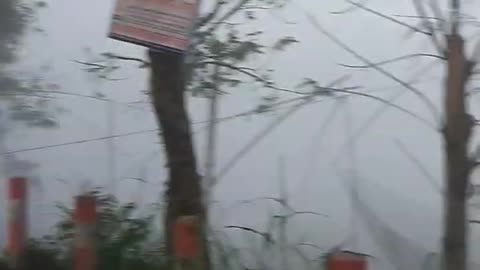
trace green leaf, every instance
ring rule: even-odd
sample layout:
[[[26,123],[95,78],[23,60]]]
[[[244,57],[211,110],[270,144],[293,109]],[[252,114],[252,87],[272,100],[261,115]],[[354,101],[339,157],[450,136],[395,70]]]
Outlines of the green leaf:
[[[317,81],[314,80],[309,78],[305,78],[301,83],[297,85],[297,88],[306,88],[308,92],[313,93],[311,94],[318,95],[329,96],[333,95],[333,92],[329,89],[320,85]]]
[[[106,97],[105,94],[104,94],[100,92],[95,92],[94,95],[95,98],[102,98],[102,99]]]
[[[246,11],[245,12],[245,17],[249,20],[255,20],[256,18],[255,13],[253,11],[249,10],[248,10]]]
[[[48,3],[44,1],[39,1],[35,2],[35,7],[40,8],[44,8],[48,7]]]
[[[273,47],[274,50],[282,51],[286,49],[287,47],[296,43],[299,43],[299,41],[293,37],[289,36],[285,37],[284,37],[276,42]]]
[[[256,36],[260,35],[264,33],[263,31],[255,31],[253,32],[247,33],[246,36],[248,37],[252,36]]]
[[[254,54],[260,54],[264,52],[262,50],[263,46],[257,43],[250,41],[246,41],[241,43],[237,46],[231,49],[229,53],[228,52],[228,57],[233,59],[237,61],[244,61],[246,60],[248,56],[250,56]]]
[[[260,114],[272,111],[272,106],[267,104],[260,104],[260,106],[259,104],[255,110],[255,113]]]

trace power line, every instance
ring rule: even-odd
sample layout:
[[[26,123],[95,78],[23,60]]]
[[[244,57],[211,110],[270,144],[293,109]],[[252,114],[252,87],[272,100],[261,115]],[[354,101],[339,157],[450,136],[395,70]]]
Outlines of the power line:
[[[217,176],[213,185],[217,184],[219,180],[231,170],[243,156],[244,156],[253,148],[265,137],[273,130],[290,116],[301,108],[309,102],[307,101],[303,101],[290,108],[289,110],[275,119],[271,122],[263,129],[257,134],[238,152],[233,156],[219,172]]]
[[[321,101],[325,101],[325,99],[319,100],[310,100],[315,97],[315,94],[311,94],[308,99],[304,98],[293,106],[288,110],[281,115],[276,118],[272,121],[263,129],[257,134],[226,163],[220,170],[216,177],[215,182],[213,186],[217,184],[221,178],[225,176],[238,162],[240,160],[264,138],[268,135],[277,127],[289,117],[296,112],[301,109],[305,106],[313,103]],[[325,89],[332,89],[333,86],[343,81],[349,77],[347,76],[342,76],[335,80],[325,87]],[[346,90],[336,89],[335,91],[341,92],[343,93],[352,94],[352,91]],[[342,96],[334,96],[333,99],[338,98],[344,97]]]
[[[113,135],[95,138],[79,140],[75,141],[56,144],[21,149],[5,152],[1,152],[0,156],[10,155],[11,154],[35,151],[66,146],[86,143],[90,142],[106,140],[114,138],[126,137],[131,136],[153,132],[160,131],[157,127],[156,129],[145,130]],[[324,87],[326,89],[339,92],[344,94],[336,96],[317,100],[310,100],[306,103],[312,104],[329,100],[341,98],[352,95],[358,95],[370,97],[374,97],[363,93],[355,92],[348,90],[340,89],[336,89],[329,87]],[[271,105],[272,108],[293,103],[295,104],[292,106],[294,112],[300,104],[304,104],[307,97],[303,96],[283,100],[278,102]],[[256,114],[260,114],[257,108],[253,109],[223,117],[217,118],[216,121],[221,122],[237,119],[236,118],[244,117]],[[204,124],[209,121],[200,121],[192,123],[192,125]],[[299,103],[294,103],[298,101],[303,101]],[[350,88],[354,89],[355,87]],[[379,100],[383,101],[382,99]]]
[[[421,174],[422,174],[432,187],[436,191],[443,196],[444,192],[440,184],[438,183],[437,182],[435,177],[430,173],[426,167],[407,147],[407,146],[397,139],[396,138],[394,142],[401,152],[406,155],[406,156],[417,168]]]
[[[55,148],[65,146],[80,144],[91,142],[98,141],[106,140],[115,138],[124,137],[155,132],[159,131],[158,127],[157,129],[154,129],[138,131],[126,133],[100,137],[96,138],[80,140],[62,143],[35,147],[27,148],[16,150],[0,153],[0,156],[8,155],[17,153],[28,152],[47,149],[51,148]]]
[[[364,133],[369,130],[369,129],[379,118],[385,114],[385,112],[391,108],[391,106],[388,106],[388,103],[384,103],[373,112],[370,117],[360,125],[361,126],[354,131],[350,137],[341,147],[337,154],[333,159],[332,164],[338,161],[338,160],[343,153],[348,150],[348,145],[353,141],[352,143],[359,140]],[[418,83],[421,76],[425,76],[423,75],[429,70],[431,65],[429,64],[421,68],[418,73],[414,74],[408,82],[409,84]],[[385,99],[390,103],[394,103],[402,96],[408,92],[402,90],[397,92]],[[435,130],[439,130],[436,127]]]
[[[53,148],[78,144],[81,144],[90,142],[106,140],[116,138],[125,137],[142,134],[149,133],[157,131],[161,131],[157,127],[156,129],[152,129],[132,132],[120,134],[105,136],[96,138],[86,139],[68,142],[56,144],[34,147],[4,152],[0,152],[0,156],[8,155],[18,153],[28,152]],[[223,117],[218,118],[217,121],[220,122],[236,119],[236,118],[248,116],[257,113],[257,109],[255,109]],[[276,103],[275,106],[284,104],[299,100],[301,98],[294,98],[292,99],[286,100]],[[207,123],[207,121],[201,121],[193,123],[193,125]]]
[[[347,164],[349,164],[348,167],[350,181],[352,181],[355,188],[352,193],[353,199],[358,199],[358,195],[356,187],[358,186],[359,178],[359,174],[357,164],[357,154],[356,141],[352,140],[348,140],[353,136],[353,114],[349,107],[348,97],[344,99],[345,121],[345,133],[347,136],[348,148],[349,156]],[[357,213],[354,209],[356,208],[355,202],[351,201],[351,208],[352,210],[350,216],[351,228],[350,235],[348,235],[343,244],[347,244],[347,242],[350,242],[351,247],[353,250],[358,249],[359,239],[359,232],[355,222],[358,218]]]
[[[3,156],[18,153],[28,152],[41,150],[60,147],[66,146],[86,143],[90,142],[106,140],[116,138],[132,136],[142,134],[159,131],[161,130],[157,128],[147,130],[137,131],[120,134],[99,137],[97,138],[85,139],[74,141],[56,144],[40,146],[9,151],[0,153],[0,156]],[[242,117],[248,116],[253,114],[258,113],[257,109],[254,109],[243,112],[223,117],[218,118],[217,121],[220,122],[227,121]],[[300,98],[294,98],[278,102],[274,106],[284,105],[293,101],[304,99],[304,97]],[[200,122],[191,123],[194,125],[207,123],[207,121],[198,121]]]
[[[323,27],[320,24],[313,15],[307,11],[304,11],[309,21],[313,27],[324,35],[334,43],[341,48],[352,55],[359,60],[365,64],[371,67],[379,73],[390,79],[394,81],[408,90],[417,96],[426,106],[430,110],[432,114],[434,119],[436,120],[436,124],[441,122],[440,114],[437,108],[433,102],[421,91],[409,83],[399,78],[393,74],[377,65],[371,62],[371,61],[354,50],[349,46]]]
[[[298,187],[299,186],[308,179],[312,176],[314,165],[317,161],[318,157],[318,152],[322,145],[328,130],[327,128],[332,122],[336,116],[340,106],[335,102],[330,112],[319,127],[320,127],[313,137],[311,138],[311,142],[308,148],[311,151],[306,155],[308,156],[307,161],[307,166],[305,167],[304,172],[298,183]]]

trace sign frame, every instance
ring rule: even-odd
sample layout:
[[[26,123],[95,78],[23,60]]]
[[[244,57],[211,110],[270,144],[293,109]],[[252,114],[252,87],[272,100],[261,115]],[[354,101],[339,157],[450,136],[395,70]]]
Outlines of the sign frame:
[[[113,12],[108,37],[113,39],[146,47],[156,50],[178,54],[185,54],[190,46],[190,35],[198,16],[199,4],[199,0],[117,0]]]

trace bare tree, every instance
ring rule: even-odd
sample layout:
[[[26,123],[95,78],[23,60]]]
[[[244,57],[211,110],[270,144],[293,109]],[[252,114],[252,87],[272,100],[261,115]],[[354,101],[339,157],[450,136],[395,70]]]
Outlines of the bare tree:
[[[462,270],[467,268],[467,246],[466,241],[468,233],[467,228],[468,224],[466,213],[467,194],[470,183],[469,177],[473,168],[471,159],[468,155],[468,148],[474,124],[474,117],[468,113],[466,104],[467,86],[475,64],[466,57],[464,48],[464,39],[460,33],[460,0],[450,0],[451,10],[451,27],[450,32],[446,37],[447,46],[446,55],[447,59],[446,90],[444,105],[446,116],[443,132],[444,143],[446,179],[446,195],[444,209],[444,238],[443,243],[444,269],[449,270],[457,269]]]
[[[447,270],[465,270],[467,266],[467,248],[466,241],[468,233],[467,214],[466,210],[470,184],[470,173],[477,163],[474,156],[470,157],[468,153],[472,130],[476,122],[473,116],[469,114],[467,106],[468,91],[469,83],[475,68],[475,61],[467,57],[465,51],[465,41],[461,33],[462,20],[460,0],[450,0],[450,14],[448,18],[443,17],[435,1],[430,2],[430,11],[427,13],[427,7],[420,1],[412,1],[419,15],[414,17],[421,21],[421,26],[417,27],[403,22],[392,16],[388,16],[369,7],[364,4],[350,0],[346,0],[353,8],[362,10],[406,27],[411,31],[427,36],[433,43],[439,55],[434,57],[440,59],[444,59],[446,67],[444,105],[445,117],[439,120],[439,131],[443,137],[445,158],[444,164],[445,170],[444,224],[443,247],[443,267]],[[374,63],[363,57],[318,24],[313,20],[314,25],[324,34],[337,44],[360,60],[365,64],[362,68],[371,68],[402,85],[420,98],[430,109],[438,120],[439,115],[433,103],[419,90],[383,69],[382,65],[420,56],[427,56],[427,54],[421,54],[395,58],[390,60]]]
[[[52,97],[50,91],[53,85],[42,78],[48,73],[49,67],[45,65],[36,70],[19,70],[12,67],[19,61],[19,52],[24,42],[27,35],[42,30],[35,25],[35,20],[38,13],[39,9],[46,7],[46,2],[26,0],[22,1],[6,0],[0,3],[0,97],[8,109],[3,112],[17,122],[32,127],[50,128],[56,126],[55,116],[50,105]]]

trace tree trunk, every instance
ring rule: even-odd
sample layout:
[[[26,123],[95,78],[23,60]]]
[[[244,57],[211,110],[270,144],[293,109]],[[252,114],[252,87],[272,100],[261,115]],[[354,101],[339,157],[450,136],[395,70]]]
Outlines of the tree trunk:
[[[469,159],[467,154],[468,146],[472,128],[472,119],[467,113],[465,102],[465,87],[468,75],[468,63],[464,57],[463,40],[458,34],[455,33],[447,37],[448,41],[448,64],[445,101],[446,121],[444,130],[446,181],[444,215],[444,239],[443,243],[444,265],[444,269],[449,270],[465,270],[467,251],[466,245],[467,233],[466,200],[466,190],[469,179],[470,167]]]
[[[199,218],[201,230],[200,236],[201,242],[201,255],[198,262],[201,270],[209,269],[209,259],[206,238],[204,233],[206,216],[202,200],[202,194],[201,179],[197,172],[191,129],[184,98],[185,90],[185,83],[183,77],[183,56],[173,54],[149,51],[151,61],[151,95],[165,149],[169,171],[166,191],[167,209],[165,215],[165,233],[167,252],[171,260],[173,256],[172,226],[177,218],[183,216],[195,216]],[[173,264],[167,269],[173,269]]]

